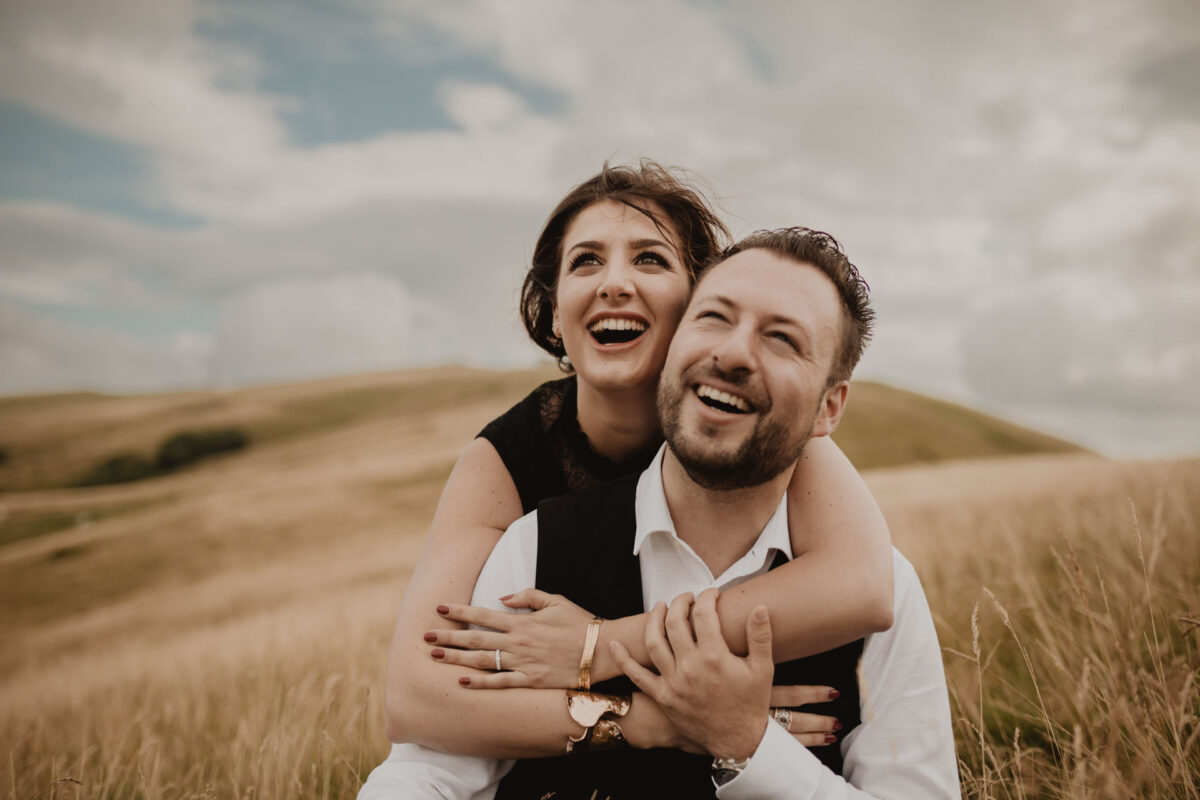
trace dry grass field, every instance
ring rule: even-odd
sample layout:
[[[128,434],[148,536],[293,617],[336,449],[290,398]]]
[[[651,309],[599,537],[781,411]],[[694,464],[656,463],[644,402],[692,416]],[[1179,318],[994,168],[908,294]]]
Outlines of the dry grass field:
[[[135,398],[72,396],[0,400],[0,636],[0,796],[19,798],[348,798],[386,751],[380,690],[392,618],[407,576],[418,557],[433,504],[457,451],[485,422],[521,395],[540,374],[435,370],[230,392]],[[1082,452],[1028,453],[1069,447],[910,397],[889,404],[885,386],[862,392],[877,408],[856,421],[842,444],[861,466],[873,464],[866,440],[887,434],[879,415],[902,414],[914,445],[880,442],[882,464],[910,464],[866,471],[899,545],[919,569],[936,616],[950,682],[964,796],[971,798],[1200,798],[1200,460],[1114,463]],[[234,423],[251,433],[251,448],[149,481],[69,489],[73,476],[114,450],[147,448],[179,428]],[[937,462],[946,455],[990,457]]]

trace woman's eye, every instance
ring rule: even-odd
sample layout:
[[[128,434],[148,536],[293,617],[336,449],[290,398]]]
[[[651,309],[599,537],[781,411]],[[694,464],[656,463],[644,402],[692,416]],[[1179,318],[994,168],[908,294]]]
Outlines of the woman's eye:
[[[665,257],[658,253],[651,251],[647,251],[638,255],[635,259],[635,263],[640,264],[652,264],[667,269],[671,269],[671,264]]]
[[[572,258],[569,268],[573,270],[583,266],[598,265],[601,263],[599,256],[595,253],[589,252],[581,252]]]

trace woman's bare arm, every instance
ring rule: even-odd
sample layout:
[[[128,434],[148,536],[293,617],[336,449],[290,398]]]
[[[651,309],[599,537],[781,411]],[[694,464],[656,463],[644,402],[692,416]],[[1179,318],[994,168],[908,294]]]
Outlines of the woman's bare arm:
[[[722,593],[718,604],[724,636],[735,653],[746,653],[745,620],[757,605],[766,605],[770,609],[776,663],[825,651],[870,634],[889,629],[893,622],[893,557],[889,531],[880,509],[858,472],[834,442],[826,436],[809,440],[788,488],[788,518],[794,561]]]
[[[423,638],[425,631],[448,628],[448,619],[435,613],[437,605],[467,602],[484,561],[501,534],[503,515],[515,517],[521,512],[515,486],[491,444],[478,439],[463,453],[442,495],[426,551],[408,589],[392,645],[388,682],[388,735],[395,741],[411,741],[447,751],[494,757],[528,757],[561,753],[566,737],[580,732],[566,713],[565,695],[558,689],[526,690],[481,694],[463,689],[458,678],[469,677],[474,688],[499,678],[511,686],[514,672],[488,673],[433,660]],[[809,526],[797,526],[790,508],[794,552],[802,558],[726,593],[722,600],[722,628],[732,649],[745,652],[745,618],[760,603],[772,608],[774,631],[801,631],[799,641],[778,643],[776,661],[819,652],[891,624],[890,546],[886,529],[870,494],[837,448],[809,454],[808,469],[839,471],[797,495],[804,515],[815,513],[813,525],[855,525],[872,516],[847,512],[841,505],[866,503],[880,526],[837,542],[846,549],[823,557],[839,563],[810,566],[810,571],[762,586],[766,579],[785,575],[813,556],[821,557],[821,538],[835,538],[837,528],[815,528],[806,536],[796,536]],[[623,725],[632,744],[660,747],[664,737],[675,735],[661,713],[644,699]],[[646,660],[643,615],[604,623],[601,638],[616,639]],[[540,685],[567,687],[575,684],[586,616],[583,612],[567,628],[567,678]],[[873,559],[862,558],[872,537],[881,537],[888,567],[882,576],[871,574]],[[616,665],[602,641],[593,673],[597,680],[615,675]],[[886,595],[886,603],[875,609],[858,594],[860,589],[868,595]],[[737,591],[755,585],[773,599],[758,602],[754,593]],[[742,614],[740,637],[727,628]],[[850,476],[858,486],[831,490]],[[799,467],[793,485],[805,478]]]
[[[888,528],[870,492],[850,462],[832,441],[824,437],[810,440],[789,484],[789,527],[795,558],[790,563],[722,593],[718,605],[722,629],[733,652],[746,653],[745,624],[753,608],[765,604],[771,611],[776,662],[817,654],[891,626],[892,620],[892,556]],[[518,635],[500,642],[489,639],[489,647],[501,646],[510,672],[489,675],[472,682],[477,689],[520,686],[567,687],[574,685],[588,614],[556,597],[522,593],[514,601],[535,597],[539,610],[516,621]],[[644,643],[646,614],[604,622],[592,672],[598,681],[620,673],[607,645],[619,641],[640,664],[651,665]],[[483,667],[482,655],[470,651],[447,649],[445,661]],[[462,638],[439,632],[439,644],[469,648]],[[482,622],[458,606],[452,606],[451,619]]]
[[[389,651],[386,694],[386,731],[392,741],[419,741],[417,734],[442,717],[447,692],[461,692],[455,675],[449,675],[447,668],[432,661],[422,636],[431,629],[452,624],[435,613],[438,604],[448,602],[469,602],[479,571],[506,528],[523,514],[517,488],[492,443],[477,437],[462,452],[444,488],[430,528],[425,548],[405,592]]]
[[[893,581],[891,542],[887,524],[863,479],[835,443],[826,436],[809,440],[788,487],[788,519],[794,559],[789,563],[721,593],[717,606],[722,631],[731,650],[741,656],[747,653],[746,622],[754,608],[765,604],[770,610],[776,663],[823,652],[867,635],[890,628],[893,620]],[[619,640],[640,664],[650,665],[644,646],[644,615],[602,624],[596,671],[603,680],[620,672],[608,649],[608,641]]]
[[[431,646],[424,641],[424,632],[451,624],[435,610],[443,602],[468,602],[482,567],[506,527],[522,515],[516,487],[493,446],[482,438],[474,440],[460,456],[441,496],[424,552],[407,588],[390,647],[387,679],[386,726],[390,740],[415,742],[444,751],[499,758],[539,757],[563,753],[568,736],[578,736],[583,730],[568,716],[565,693],[558,689],[526,690],[480,695],[460,686],[459,678],[482,674],[474,670],[434,662],[430,656]],[[656,704],[637,695],[623,727],[630,742],[637,747],[680,746],[684,744]]]

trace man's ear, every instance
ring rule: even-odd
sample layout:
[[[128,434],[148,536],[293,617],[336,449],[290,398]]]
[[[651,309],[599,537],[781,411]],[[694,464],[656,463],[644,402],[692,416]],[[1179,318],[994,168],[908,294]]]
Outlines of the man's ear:
[[[835,384],[824,393],[811,435],[812,437],[827,436],[833,433],[840,422],[847,401],[849,382],[844,380]]]

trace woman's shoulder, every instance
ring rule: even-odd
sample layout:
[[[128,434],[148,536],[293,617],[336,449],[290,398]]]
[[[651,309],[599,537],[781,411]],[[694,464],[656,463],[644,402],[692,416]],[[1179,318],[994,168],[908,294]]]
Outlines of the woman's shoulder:
[[[544,436],[562,415],[564,408],[571,408],[568,398],[574,392],[574,376],[544,382],[532,390],[529,394],[483,428],[478,435],[489,440],[499,449],[498,440],[507,440],[514,436],[525,437],[540,435]]]
[[[542,498],[562,493],[566,488],[562,475],[562,464],[550,442],[552,432],[563,413],[573,413],[574,377],[544,382],[507,411],[486,425],[478,435],[493,445],[514,481],[526,512],[531,511]]]

